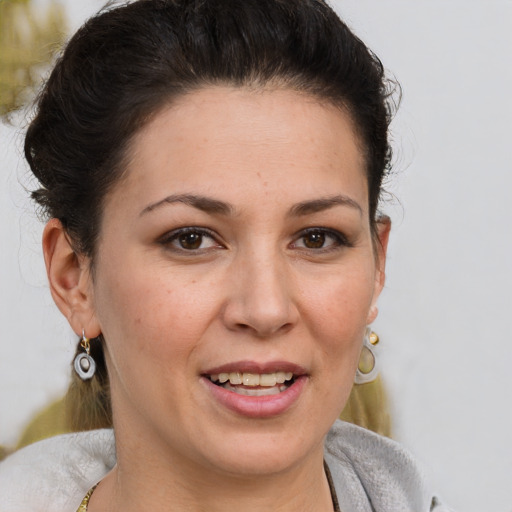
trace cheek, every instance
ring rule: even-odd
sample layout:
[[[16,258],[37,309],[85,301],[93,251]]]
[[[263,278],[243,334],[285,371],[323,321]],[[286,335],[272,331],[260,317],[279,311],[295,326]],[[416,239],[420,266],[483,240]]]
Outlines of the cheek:
[[[310,292],[304,295],[304,304],[308,304],[309,325],[313,330],[311,336],[316,345],[316,381],[321,388],[325,403],[331,403],[333,412],[339,414],[347,400],[354,381],[354,377],[359,358],[369,310],[372,301],[374,285],[374,269],[370,262],[366,265],[353,265],[351,271],[334,273],[330,279],[316,280],[316,287],[309,286]]]
[[[315,362],[312,377],[317,395],[311,414],[315,418],[327,417],[326,423],[330,426],[339,415],[347,402],[354,383],[354,378],[359,359],[372,293],[367,290],[372,286],[353,287],[345,280],[341,280],[327,290],[319,290],[315,296],[310,296],[308,302],[314,304],[314,308],[310,309],[311,320],[309,324],[314,329],[310,336],[314,341],[313,359]]]
[[[172,416],[179,417],[181,404],[193,404],[187,384],[194,375],[197,367],[194,363],[195,351],[200,347],[202,336],[212,315],[211,308],[212,301],[198,290],[199,283],[171,278],[163,272],[149,273],[146,266],[145,272],[113,272],[101,280],[97,304],[101,319],[101,324],[107,348],[107,358],[113,401],[119,418],[134,412],[148,418],[158,415],[163,411],[172,411]]]
[[[356,267],[349,272],[333,272],[328,279],[318,279],[310,282],[308,287],[303,289],[304,315],[309,316],[310,320],[309,324],[314,326],[320,340],[324,339],[334,344],[337,350],[342,346],[346,349],[356,338],[360,344],[365,327],[374,292],[374,277],[373,266],[367,265],[360,268]]]
[[[129,272],[125,271],[104,273],[97,282],[101,284],[95,292],[96,302],[101,328],[114,361],[136,356],[141,365],[146,361],[156,364],[168,365],[170,360],[180,359],[192,350],[212,315],[212,300],[204,291],[204,283],[199,289],[199,284],[192,280],[180,280],[159,271],[151,273],[142,265],[131,266],[136,270]],[[146,269],[138,272],[137,269]]]

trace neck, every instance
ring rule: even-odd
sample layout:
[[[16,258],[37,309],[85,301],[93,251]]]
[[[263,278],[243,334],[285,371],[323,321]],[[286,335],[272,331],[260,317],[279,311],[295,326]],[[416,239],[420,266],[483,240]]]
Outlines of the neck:
[[[223,512],[227,510],[243,510],[247,512],[270,510],[277,512],[322,512],[333,510],[332,499],[323,464],[323,446],[292,467],[271,474],[243,475],[206,469],[174,453],[162,456],[165,452],[160,445],[149,447],[144,443],[130,443],[117,436],[118,464],[100,484],[92,496],[89,506],[89,512],[97,512],[104,510],[127,512],[145,510],[163,511],[171,509],[175,512],[197,512],[207,510],[211,512]]]

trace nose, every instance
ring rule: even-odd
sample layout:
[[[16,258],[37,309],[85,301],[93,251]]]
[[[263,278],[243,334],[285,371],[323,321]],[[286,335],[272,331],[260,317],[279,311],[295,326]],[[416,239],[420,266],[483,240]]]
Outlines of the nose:
[[[268,338],[289,331],[298,322],[299,312],[294,298],[293,279],[285,263],[277,254],[263,254],[259,256],[254,254],[241,256],[230,272],[228,299],[223,310],[223,320],[228,329],[232,330],[249,332],[259,338]]]

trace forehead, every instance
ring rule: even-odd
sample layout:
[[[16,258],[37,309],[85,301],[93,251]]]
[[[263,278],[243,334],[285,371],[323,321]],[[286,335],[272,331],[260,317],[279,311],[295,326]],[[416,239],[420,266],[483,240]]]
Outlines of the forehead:
[[[256,188],[267,195],[272,188],[286,186],[287,192],[303,196],[306,189],[313,195],[325,195],[337,192],[352,196],[366,207],[367,200],[364,155],[350,117],[345,111],[308,95],[289,90],[250,89],[226,87],[211,87],[189,93],[158,113],[135,137],[129,152],[126,182],[119,185],[145,194],[148,200],[157,199],[162,192],[179,193],[199,192],[206,195],[215,194],[240,196]],[[230,201],[237,198],[222,197]]]

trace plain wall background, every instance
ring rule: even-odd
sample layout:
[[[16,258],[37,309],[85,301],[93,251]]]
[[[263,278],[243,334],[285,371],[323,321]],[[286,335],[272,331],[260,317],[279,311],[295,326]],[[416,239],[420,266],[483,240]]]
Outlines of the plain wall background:
[[[381,336],[380,361],[392,402],[395,437],[412,451],[426,469],[436,489],[456,510],[506,512],[512,511],[510,483],[512,472],[512,427],[510,367],[512,352],[510,331],[512,275],[510,262],[512,216],[509,205],[512,186],[512,101],[510,97],[512,89],[512,0],[394,0],[338,0],[335,5],[342,17],[377,54],[403,85],[403,103],[393,125],[397,171],[387,188],[399,199],[384,206],[395,222],[389,252],[387,285],[380,302],[380,314],[374,328]],[[3,184],[0,188],[0,302],[1,348],[0,357],[0,444],[13,444],[27,420],[50,400],[59,396],[66,387],[75,338],[53,305],[46,282],[40,247],[41,228],[22,185],[28,185],[26,167],[20,156],[20,130],[0,124],[0,158]],[[102,5],[100,1],[81,2],[65,1],[72,28]]]

